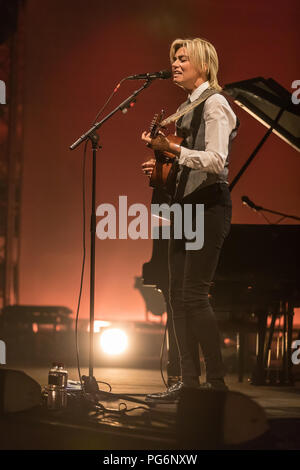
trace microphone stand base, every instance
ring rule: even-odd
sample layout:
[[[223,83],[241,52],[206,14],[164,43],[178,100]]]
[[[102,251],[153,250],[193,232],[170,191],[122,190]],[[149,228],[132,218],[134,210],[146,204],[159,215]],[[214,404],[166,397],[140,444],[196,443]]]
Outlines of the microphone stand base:
[[[82,378],[84,391],[87,393],[91,394],[95,394],[100,393],[100,392],[97,381],[96,381],[95,377],[91,376],[87,376],[83,375]]]

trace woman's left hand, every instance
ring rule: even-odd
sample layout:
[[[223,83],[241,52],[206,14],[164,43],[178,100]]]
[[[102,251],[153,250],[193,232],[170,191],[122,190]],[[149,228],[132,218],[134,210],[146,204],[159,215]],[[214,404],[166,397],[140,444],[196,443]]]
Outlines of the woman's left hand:
[[[166,151],[170,151],[170,143],[166,137],[161,133],[159,133],[156,137],[152,139],[149,132],[143,132],[141,137],[144,142],[146,142],[149,147],[155,151],[159,151],[163,152]]]

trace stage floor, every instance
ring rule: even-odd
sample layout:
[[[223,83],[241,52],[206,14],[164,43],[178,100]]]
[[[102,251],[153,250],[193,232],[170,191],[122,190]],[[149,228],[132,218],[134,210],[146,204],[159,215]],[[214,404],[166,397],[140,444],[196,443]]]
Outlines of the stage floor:
[[[106,420],[101,416],[88,423],[88,427],[81,417],[73,421],[72,413],[68,413],[49,417],[45,411],[41,414],[31,415],[29,413],[5,424],[11,426],[12,436],[16,426],[23,426],[24,430],[28,424],[35,439],[42,434],[35,429],[35,425],[47,427],[44,440],[39,445],[43,446],[43,442],[47,441],[51,449],[51,435],[48,426],[60,428],[61,437],[69,434],[71,430],[78,429],[77,441],[67,442],[61,448],[95,448],[93,442],[102,442],[99,448],[114,449],[118,448],[133,449],[157,449],[178,448],[174,443],[176,437],[174,432],[176,419],[177,404],[156,406],[152,409],[149,424],[138,412],[130,413],[128,420],[120,423],[114,418]],[[270,430],[266,439],[251,444],[249,449],[300,449],[300,383],[292,387],[278,386],[253,386],[246,379],[243,383],[239,383],[236,376],[231,375],[225,378],[231,392],[239,392],[247,396],[263,408],[269,424]],[[114,394],[135,395],[138,400],[144,400],[143,394],[158,392],[165,390],[159,370],[120,368],[94,368],[94,376],[96,380],[109,383]],[[47,385],[48,373],[48,368],[15,367],[10,368],[25,372],[42,386]],[[100,402],[107,408],[118,410],[119,405],[124,399],[112,399],[108,400],[104,398]],[[69,379],[77,381],[79,376],[76,368],[68,368]],[[22,448],[33,445],[19,441],[10,448]],[[93,441],[94,435],[87,433],[96,432],[96,425],[100,440]],[[101,391],[109,391],[107,385],[98,384]],[[130,402],[125,403],[131,408],[141,404]],[[88,369],[81,368],[82,375],[88,375]],[[111,429],[117,432],[115,438],[109,435]],[[79,435],[84,439],[81,445]],[[241,410],[241,420],[243,416],[243,410]],[[88,434],[92,436],[87,439]]]
[[[226,377],[226,382],[230,390],[242,393],[248,396],[260,405],[265,411],[268,418],[300,418],[300,381],[293,386],[253,386],[246,378],[243,383],[239,383],[236,375],[230,375]],[[109,367],[105,368],[94,368],[94,374],[95,380],[110,383],[113,393],[132,394],[144,394],[157,392],[166,390],[159,370],[151,370],[124,368],[116,368]],[[36,368],[14,366],[14,369],[23,371],[33,378],[42,386],[47,385],[48,375],[48,368]],[[76,368],[68,368],[69,379],[74,380],[78,380],[78,373]],[[81,375],[88,375],[88,369],[82,368]],[[101,390],[108,391],[107,386],[99,384]]]

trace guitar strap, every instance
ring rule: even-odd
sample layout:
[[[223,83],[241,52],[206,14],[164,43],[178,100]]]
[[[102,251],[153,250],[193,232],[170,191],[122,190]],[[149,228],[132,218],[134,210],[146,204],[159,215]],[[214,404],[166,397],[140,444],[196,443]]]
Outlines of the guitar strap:
[[[177,120],[181,117],[189,112],[200,104],[213,94],[217,93],[217,91],[213,89],[209,88],[208,87],[201,95],[198,99],[193,102],[189,104],[184,108],[178,111],[167,118],[160,123],[160,126],[163,127],[167,126],[171,123]]]

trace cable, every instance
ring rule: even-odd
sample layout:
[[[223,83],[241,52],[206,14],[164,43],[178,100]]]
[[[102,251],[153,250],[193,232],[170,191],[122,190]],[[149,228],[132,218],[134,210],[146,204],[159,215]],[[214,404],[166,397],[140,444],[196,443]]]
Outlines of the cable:
[[[278,224],[288,216],[283,216],[280,218],[275,222],[274,221],[274,225],[277,225]]]
[[[108,413],[120,416],[124,416],[127,412],[131,412],[137,410],[143,410],[148,412],[151,410],[150,409],[147,404],[138,400],[136,401],[140,403],[144,406],[137,406],[132,408],[128,408],[126,403],[123,402],[119,403],[118,408],[108,408],[101,403],[96,396],[92,395],[87,397],[89,402],[92,403],[93,410],[99,412],[99,411],[104,414]],[[125,398],[126,400],[126,396],[124,396]],[[132,400],[130,401],[134,401],[136,400]]]
[[[137,407],[130,408],[128,409],[126,403],[120,403],[119,409],[113,409],[107,408],[102,404],[100,403],[95,406],[95,410],[96,415],[100,414],[104,415],[101,417],[106,419],[111,418],[115,419],[118,418],[120,419],[125,417],[131,420],[143,419],[146,418],[151,421],[152,417],[153,413],[155,416],[154,418],[156,422],[169,426],[170,424],[174,424],[174,414],[168,415],[164,414],[163,416],[160,412],[156,412],[153,408],[146,408],[141,406]],[[126,414],[138,410],[143,410],[147,412],[142,415],[138,416],[129,416]],[[124,408],[122,410],[121,407],[123,404]]]
[[[82,391],[87,399],[88,395],[83,384],[80,368],[78,338],[78,323],[84,276],[86,253],[86,209],[85,181],[86,165],[86,152],[88,140],[86,140],[84,149],[83,160],[82,187],[82,200],[83,222],[83,253],[80,286],[77,308],[75,324],[75,334],[76,356],[78,373]],[[119,82],[107,100],[97,114],[93,122],[94,125],[99,116],[109,103],[122,84],[129,77],[125,77]],[[103,384],[108,386],[109,392],[99,391],[103,394],[106,393],[116,397],[121,397],[130,401],[134,401],[143,404],[143,401],[136,399],[132,399],[130,395],[116,394],[111,394],[112,387],[109,383],[101,381],[97,381],[97,383]],[[166,326],[165,331],[162,348],[161,349],[161,373],[165,386],[167,387],[163,374],[162,367],[162,358],[166,334]],[[126,411],[132,411],[136,409],[143,409],[148,410],[148,408],[140,407],[136,407]],[[102,410],[106,410],[105,406],[97,402],[97,404]],[[145,394],[136,394],[140,396],[145,396]],[[119,413],[124,411],[117,410]],[[128,407],[124,404],[126,408]]]
[[[85,266],[86,252],[86,220],[85,207],[86,203],[85,188],[85,183],[86,161],[86,153],[88,141],[85,142],[83,157],[83,161],[82,184],[82,205],[83,227],[82,239],[83,247],[82,267],[81,274],[80,287],[77,308],[75,326],[75,337],[76,353],[77,365],[78,373],[82,391],[84,392],[84,390],[80,368],[79,354],[78,339],[78,323],[80,307],[82,293],[84,273]]]
[[[130,412],[137,410],[144,410],[149,412],[150,410],[144,406],[139,406],[131,408],[128,408],[126,403],[121,402],[120,404],[119,402],[119,410],[121,413],[125,413]],[[121,407],[123,404],[124,408],[122,410]]]
[[[97,383],[98,385],[98,383],[103,384],[108,386],[109,390],[110,393],[112,390],[112,388],[110,384],[106,382],[102,381],[96,381]]]
[[[111,398],[119,399],[123,399],[129,401],[135,402],[136,403],[140,403],[141,405],[145,405],[145,401],[139,399],[133,398],[131,397],[138,396],[133,394],[131,396],[130,394],[112,393],[103,391],[99,391],[96,395],[99,395],[99,399],[102,398],[108,398],[113,399]]]
[[[283,220],[286,218],[287,218],[287,216],[283,216],[279,218],[276,222],[272,222],[262,213],[264,212],[260,212],[260,213],[265,219],[268,223],[270,225],[277,225]]]
[[[128,393],[127,392],[126,397],[133,397],[131,396],[138,397],[144,397],[148,395],[149,394],[143,393]],[[114,393],[115,396],[121,395],[123,398],[124,394],[122,394]]]
[[[84,273],[85,266],[86,252],[86,205],[85,184],[86,162],[86,153],[88,141],[87,139],[84,146],[83,161],[82,184],[82,203],[83,225],[83,250],[82,267],[80,285],[76,316],[75,325],[75,338],[76,356],[78,373],[82,391],[85,393],[83,385],[81,373],[80,368],[79,353],[78,340],[78,323],[80,307],[82,293]],[[121,85],[127,78],[127,77],[121,80],[114,89],[112,93],[102,107],[98,112],[94,120],[94,125],[99,115],[101,114]],[[107,385],[111,391],[112,389],[109,383],[99,381],[98,383],[101,383]]]
[[[128,79],[127,78],[127,77],[121,80],[114,89],[112,93],[102,107],[98,112],[95,118],[94,117],[93,125],[95,124],[99,116],[103,111],[109,103],[114,95],[118,90],[123,82]]]
[[[85,143],[83,157],[82,185],[82,215],[83,219],[82,242],[83,253],[80,286],[77,308],[75,326],[75,337],[77,368],[82,392],[86,397],[85,387],[84,389],[80,367],[79,353],[78,338],[78,323],[80,307],[83,285],[86,255],[86,191],[85,187],[86,171],[86,153],[88,142],[88,139]],[[97,382],[108,386],[108,387],[111,392],[112,388],[109,383],[101,381],[97,381]]]
[[[164,335],[161,347],[160,356],[160,371],[163,382],[166,388],[168,388],[168,386],[165,380],[163,372],[163,366],[162,362],[163,358],[163,354],[166,341],[167,327],[167,321],[165,325]]]
[[[262,213],[264,212],[260,212],[260,213],[265,219],[268,223],[268,224],[273,225],[273,223]]]

